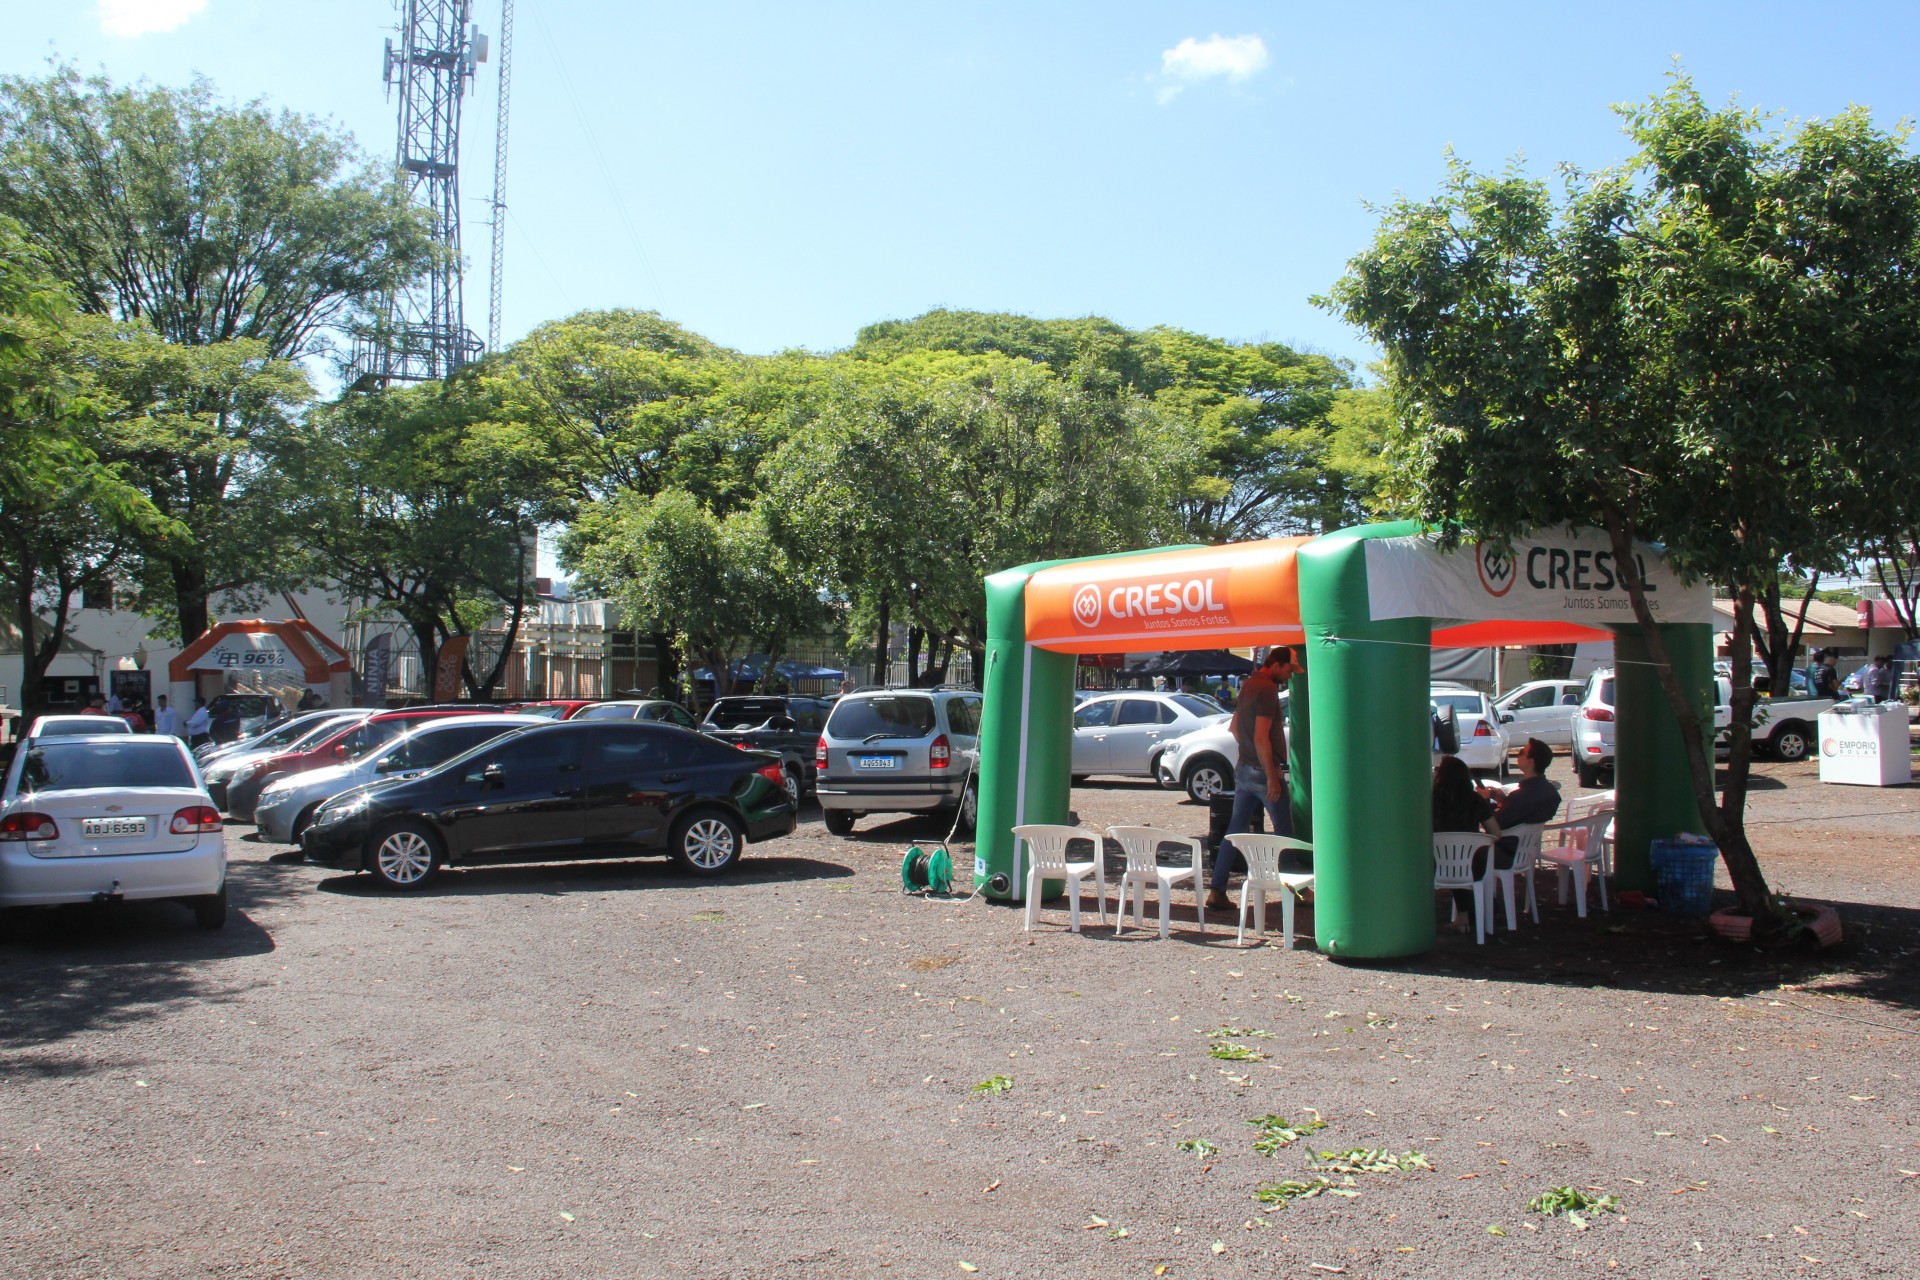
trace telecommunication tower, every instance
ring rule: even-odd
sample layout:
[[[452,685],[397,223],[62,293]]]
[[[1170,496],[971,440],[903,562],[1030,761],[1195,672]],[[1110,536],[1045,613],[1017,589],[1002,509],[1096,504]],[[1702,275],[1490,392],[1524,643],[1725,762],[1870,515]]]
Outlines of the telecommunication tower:
[[[488,41],[471,23],[472,0],[395,0],[403,14],[398,40],[387,39],[383,75],[390,94],[397,86],[399,99],[396,163],[412,204],[427,211],[439,256],[424,278],[408,289],[389,295],[376,330],[356,341],[354,362],[358,384],[443,379],[480,356],[484,346],[464,323],[458,171],[461,102],[478,63],[487,59]]]
[[[510,83],[514,0],[503,0],[499,45],[495,164],[493,177],[489,307],[488,350],[500,350],[503,287],[504,220],[506,215],[505,180],[508,149]]]

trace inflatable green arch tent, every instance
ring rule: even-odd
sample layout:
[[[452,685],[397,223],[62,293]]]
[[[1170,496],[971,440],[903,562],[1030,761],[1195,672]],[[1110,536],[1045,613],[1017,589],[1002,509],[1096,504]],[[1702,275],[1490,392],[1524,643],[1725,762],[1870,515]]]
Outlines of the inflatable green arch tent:
[[[1077,653],[1303,644],[1308,670],[1291,685],[1289,723],[1296,830],[1315,845],[1317,943],[1331,957],[1360,960],[1418,955],[1432,948],[1436,915],[1431,886],[1429,648],[1538,644],[1613,639],[1616,657],[1616,875],[1625,888],[1651,888],[1650,840],[1700,828],[1677,723],[1662,694],[1604,534],[1586,529],[1543,530],[1500,547],[1487,541],[1447,551],[1419,525],[1407,522],[1356,527],[1323,535],[1208,547],[1181,547],[1021,566],[987,578],[988,626],[975,883],[989,897],[1018,900],[1025,887],[1011,826],[1032,822],[1066,822],[1069,809],[1072,687]],[[1656,547],[1640,546],[1636,556],[1677,674],[1698,703],[1702,724],[1712,725],[1711,588],[1682,583]]]

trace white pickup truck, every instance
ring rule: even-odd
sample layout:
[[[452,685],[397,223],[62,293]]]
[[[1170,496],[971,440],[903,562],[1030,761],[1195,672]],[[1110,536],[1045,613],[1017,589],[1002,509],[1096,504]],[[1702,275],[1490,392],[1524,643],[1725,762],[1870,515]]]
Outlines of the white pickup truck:
[[[1753,739],[1756,756],[1791,762],[1806,759],[1816,742],[1817,716],[1837,705],[1837,700],[1829,698],[1794,697],[1756,700]]]

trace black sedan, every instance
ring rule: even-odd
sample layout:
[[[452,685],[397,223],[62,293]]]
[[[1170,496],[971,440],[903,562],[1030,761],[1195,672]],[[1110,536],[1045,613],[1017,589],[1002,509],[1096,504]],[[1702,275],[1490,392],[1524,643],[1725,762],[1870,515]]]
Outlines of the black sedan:
[[[385,888],[414,890],[428,883],[444,865],[667,854],[694,875],[719,875],[734,866],[745,844],[789,834],[795,827],[795,809],[776,756],[732,748],[692,731],[661,723],[567,721],[504,735],[417,778],[374,784],[342,794],[323,805],[301,837],[308,861],[369,873]]]

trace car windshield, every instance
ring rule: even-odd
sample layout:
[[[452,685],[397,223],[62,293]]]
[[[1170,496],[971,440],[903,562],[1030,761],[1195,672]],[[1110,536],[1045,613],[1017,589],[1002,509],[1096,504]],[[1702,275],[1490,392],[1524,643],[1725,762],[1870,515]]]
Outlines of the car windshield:
[[[621,720],[635,719],[636,709],[632,704],[601,704],[584,708],[575,714],[571,719],[577,721],[588,721],[614,719]]]
[[[1452,708],[1457,715],[1480,715],[1484,713],[1481,697],[1477,694],[1437,692],[1430,695],[1434,706]]]
[[[844,739],[862,739],[878,735],[902,737],[921,737],[932,732],[936,723],[932,698],[924,696],[877,696],[843,700],[836,704],[827,726],[829,736]]]
[[[519,714],[557,720],[562,718],[566,709],[563,705],[547,704],[533,704],[520,707],[514,710],[514,714]]]
[[[190,767],[174,742],[134,739],[127,742],[49,742],[31,749],[21,772],[20,791],[21,795],[95,788],[195,788],[197,784]]]
[[[760,726],[773,716],[788,714],[784,702],[778,699],[722,698],[711,707],[706,716],[706,723],[718,729],[734,729]]]
[[[1196,694],[1180,694],[1172,696],[1171,701],[1192,715],[1199,717],[1228,714],[1211,696]]]

